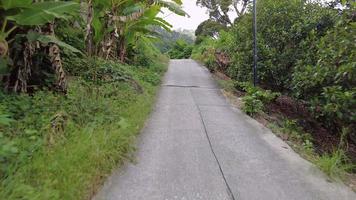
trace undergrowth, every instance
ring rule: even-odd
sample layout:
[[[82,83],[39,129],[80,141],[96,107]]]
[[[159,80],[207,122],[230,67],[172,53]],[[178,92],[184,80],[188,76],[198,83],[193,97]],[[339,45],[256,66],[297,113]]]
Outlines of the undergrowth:
[[[350,131],[346,127],[343,131],[339,146],[334,149],[331,153],[325,152],[322,154],[317,153],[313,142],[313,138],[311,134],[304,131],[302,127],[299,125],[297,120],[285,117],[279,120],[275,119],[269,119],[267,126],[274,133],[289,143],[289,145],[306,159],[314,163],[316,166],[333,180],[345,180],[348,173],[353,173],[356,169],[356,165],[352,163],[345,153],[344,149],[347,148],[346,139]],[[233,80],[227,80],[217,79],[219,85],[226,91],[230,93],[234,93],[239,92],[240,95],[243,94],[241,101],[242,103],[240,108],[247,114],[253,117],[257,117],[259,115],[266,114],[266,105],[276,100],[280,94],[254,87],[250,83],[242,82],[237,82]]]
[[[91,61],[79,60],[74,62],[96,65],[95,67],[75,64],[81,68],[72,68],[78,76],[71,77],[68,93],[66,96],[43,90],[34,93],[30,95],[13,95],[0,93],[1,104],[0,109],[0,199],[26,199],[30,200],[53,199],[89,199],[108,174],[121,163],[125,160],[130,159],[130,155],[134,150],[133,141],[141,128],[151,109],[160,80],[166,66],[166,61],[161,60],[150,67],[140,67],[124,65],[100,60]],[[87,67],[94,70],[84,73]]]
[[[246,93],[244,97],[242,99],[243,104],[242,109],[244,112],[251,116],[253,116],[264,111],[264,106],[275,100],[279,95],[280,97],[280,93],[274,92],[269,91],[271,90],[264,90],[260,88],[254,86],[247,82],[235,82],[235,88]]]

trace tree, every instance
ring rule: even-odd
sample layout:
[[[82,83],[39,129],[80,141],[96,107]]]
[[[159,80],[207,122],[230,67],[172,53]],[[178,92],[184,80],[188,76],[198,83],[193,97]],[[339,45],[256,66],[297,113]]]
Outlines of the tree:
[[[197,37],[202,36],[208,36],[213,37],[217,36],[218,32],[227,28],[227,27],[222,24],[210,19],[208,19],[200,24],[197,28],[195,32],[195,34]]]
[[[182,40],[177,40],[175,44],[174,44],[172,49],[168,52],[171,59],[186,59],[190,57],[192,53],[193,46],[187,43],[186,41]]]
[[[155,41],[154,42],[155,46],[163,53],[167,53],[170,49],[172,49],[177,40],[183,40],[187,43],[189,44],[193,44],[194,42],[194,32],[193,32],[189,30],[178,30],[168,31],[160,27],[155,26],[154,28],[153,26],[153,31],[157,32],[159,34],[160,38],[159,40]]]
[[[197,5],[199,5],[207,8],[209,13],[210,19],[211,19],[224,25],[233,25],[232,21],[229,16],[229,12],[233,10],[237,15],[237,17],[238,17],[242,16],[245,12],[248,5],[251,1],[252,0],[197,0]]]
[[[124,62],[127,54],[127,46],[133,44],[138,36],[154,37],[154,34],[150,27],[155,26],[159,26],[170,31],[171,25],[163,19],[157,16],[163,7],[167,8],[171,11],[179,15],[187,15],[181,8],[181,1],[177,0],[173,1],[155,0],[138,1],[130,0],[110,0],[96,1],[88,0],[86,41],[87,47],[87,53],[90,57],[93,53],[108,59],[115,48],[116,56],[122,62]]]
[[[51,74],[55,74],[55,78],[53,86],[56,90],[66,93],[66,77],[62,64],[60,52],[61,48],[66,48],[74,52],[81,53],[80,51],[69,45],[57,39],[55,35],[56,20],[61,20],[70,23],[76,22],[78,28],[85,31],[84,37],[87,56],[92,57],[101,57],[107,59],[111,58],[118,59],[122,62],[126,62],[128,53],[127,50],[135,46],[138,40],[145,38],[146,44],[158,35],[152,30],[152,26],[158,26],[170,31],[171,25],[163,19],[158,16],[162,8],[167,8],[171,11],[179,15],[187,15],[181,8],[181,0],[166,1],[164,0],[145,0],[141,1],[133,0],[81,0],[65,1],[49,0],[45,1],[39,0],[0,0],[0,72],[0,76],[6,90],[11,90],[15,92],[28,92],[28,88],[32,88],[30,82],[42,83],[46,84],[50,81],[43,80],[47,77],[52,78]],[[81,14],[82,18],[70,19],[71,16],[78,15],[80,7],[83,12]],[[45,77],[34,77],[35,73],[44,75]],[[36,73],[40,69],[44,69],[44,73]],[[53,68],[48,68],[49,63]]]
[[[36,52],[43,52],[49,56],[49,59],[56,76],[55,86],[59,91],[66,92],[66,83],[64,71],[61,62],[59,45],[74,51],[79,52],[78,50],[60,41],[55,37],[54,28],[54,19],[67,19],[79,11],[79,4],[71,1],[56,1],[34,2],[31,0],[0,0],[1,21],[0,40],[0,70],[5,73],[0,77],[5,80],[5,89],[17,92],[27,92],[29,80],[34,67],[33,59]]]

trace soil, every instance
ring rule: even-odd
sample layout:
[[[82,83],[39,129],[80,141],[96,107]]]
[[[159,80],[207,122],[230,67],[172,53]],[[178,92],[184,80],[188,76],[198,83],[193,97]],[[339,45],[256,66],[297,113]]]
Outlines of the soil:
[[[254,116],[255,119],[266,127],[271,123],[275,123],[279,124],[284,119],[296,120],[299,126],[302,127],[304,132],[311,134],[315,152],[321,155],[325,153],[330,153],[337,149],[340,143],[340,135],[335,133],[331,130],[323,127],[322,123],[313,118],[306,105],[302,102],[285,95],[282,95],[273,102],[266,106],[266,110],[264,113]],[[232,105],[238,108],[241,108],[242,104],[241,98],[246,94],[240,91],[228,91],[222,90],[223,94],[227,97]],[[354,165],[356,162],[356,144],[350,140],[348,140],[346,146],[346,154]],[[346,184],[356,192],[356,171],[352,174],[348,174],[345,180]],[[214,78],[227,81],[232,79],[220,72],[214,72]],[[282,138],[286,135],[278,135],[284,140],[288,142],[288,138]]]
[[[333,152],[339,145],[340,141],[340,137],[339,134],[335,134],[332,130],[325,128],[321,123],[314,119],[303,102],[297,101],[290,97],[282,95],[276,99],[276,101],[266,106],[267,113],[271,115],[278,115],[278,119],[279,117],[286,118],[296,120],[306,133],[310,133],[313,139],[313,143],[316,151],[318,154],[329,153]],[[354,162],[356,162],[356,145],[352,141],[348,141],[347,145],[346,153],[350,159]]]
[[[313,139],[315,150],[318,154],[329,153],[333,152],[334,150],[338,148],[340,141],[340,135],[335,133],[331,130],[326,128],[319,122],[313,118],[306,105],[304,102],[298,101],[286,95],[282,95],[270,104],[266,106],[266,114],[255,116],[256,120],[265,126],[269,123],[274,122],[279,123],[282,119],[286,119],[296,120],[301,128],[302,127],[305,132],[310,133]],[[346,153],[353,163],[356,163],[356,144],[351,141],[348,141],[347,145]],[[218,71],[214,73],[215,78],[227,81],[232,79],[224,74]],[[244,92],[236,90],[232,94],[237,97],[241,97],[244,96]],[[237,99],[233,103],[241,107],[241,102]],[[224,92],[228,96],[232,97],[228,92]]]

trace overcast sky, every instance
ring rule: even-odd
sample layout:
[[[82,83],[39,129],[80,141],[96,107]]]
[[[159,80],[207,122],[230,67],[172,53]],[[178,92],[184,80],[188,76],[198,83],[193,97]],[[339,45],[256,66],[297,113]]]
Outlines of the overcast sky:
[[[169,23],[173,25],[173,29],[177,29],[181,28],[182,29],[195,30],[199,24],[209,18],[208,14],[206,13],[206,9],[198,6],[196,6],[196,0],[183,0],[183,8],[190,16],[190,18],[186,17],[183,17],[173,14],[166,10],[165,9],[162,15]]]
[[[176,15],[165,9],[161,11],[165,12],[161,14],[161,18],[162,17],[171,24],[172,24],[174,30],[178,29],[182,29],[195,30],[200,23],[208,19],[209,17],[208,13],[206,8],[203,8],[196,5],[196,0],[183,0],[183,8],[190,16],[190,18]],[[229,13],[230,19],[232,19],[236,18],[236,13],[232,11],[232,12]],[[318,0],[320,1],[325,3],[326,2],[330,2],[331,0]]]

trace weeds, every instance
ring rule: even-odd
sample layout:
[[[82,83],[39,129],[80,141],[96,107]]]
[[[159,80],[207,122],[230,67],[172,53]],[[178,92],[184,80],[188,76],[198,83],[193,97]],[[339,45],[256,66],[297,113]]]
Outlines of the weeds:
[[[352,164],[342,149],[342,144],[345,143],[341,140],[338,149],[334,151],[330,154],[326,153],[319,155],[315,152],[315,150],[312,138],[310,134],[304,132],[300,126],[299,127],[296,120],[292,120],[284,119],[280,125],[273,123],[268,126],[273,132],[277,134],[284,139],[291,143],[293,149],[302,154],[303,157],[314,163],[326,174],[333,179],[343,179],[348,172],[354,171],[356,166]],[[344,136],[346,130],[344,130]]]
[[[336,179],[343,178],[345,177],[346,173],[355,170],[355,165],[351,164],[346,155],[344,151],[340,149],[337,149],[339,150],[335,150],[332,154],[325,154],[319,157],[315,160],[316,165],[325,173],[332,178]]]
[[[250,83],[246,82],[235,82],[235,86],[238,90],[246,92],[246,94],[242,99],[243,104],[242,109],[242,110],[248,114],[248,115],[253,116],[264,111],[265,105],[266,105],[273,101],[279,96],[280,96],[280,93],[275,93],[268,90],[264,90],[260,88],[252,86]]]
[[[133,142],[151,109],[161,76],[165,69],[163,63],[146,69],[130,66],[123,66],[113,63],[102,63],[104,67],[107,66],[110,74],[106,77],[107,69],[101,69],[99,79],[103,80],[100,84],[84,77],[73,77],[70,83],[68,93],[66,97],[47,91],[38,91],[31,96],[25,95],[11,95],[0,93],[2,104],[0,108],[0,198],[9,200],[16,199],[41,200],[50,199],[89,199],[103,180],[112,170],[125,160],[129,158],[134,149]],[[143,88],[142,92],[136,91],[129,80],[134,80]],[[120,80],[121,70],[128,79]]]

